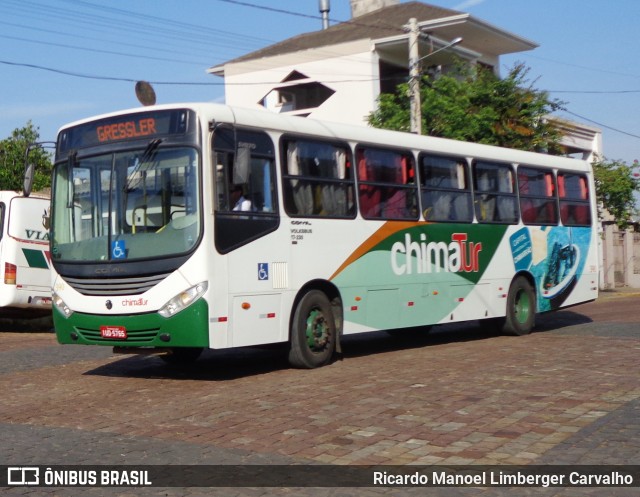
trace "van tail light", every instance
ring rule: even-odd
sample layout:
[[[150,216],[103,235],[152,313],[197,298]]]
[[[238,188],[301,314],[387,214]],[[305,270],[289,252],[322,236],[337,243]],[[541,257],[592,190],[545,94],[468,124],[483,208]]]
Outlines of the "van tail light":
[[[16,265],[6,262],[4,269],[4,283],[7,284],[15,285],[16,283],[17,269]]]

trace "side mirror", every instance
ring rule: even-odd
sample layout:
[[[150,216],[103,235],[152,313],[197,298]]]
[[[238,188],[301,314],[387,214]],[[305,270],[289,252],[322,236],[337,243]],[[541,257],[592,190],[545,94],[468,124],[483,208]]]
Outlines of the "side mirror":
[[[55,142],[46,141],[44,142],[35,142],[28,144],[25,154],[24,162],[25,168],[23,182],[23,194],[26,198],[31,194],[34,178],[36,163],[34,162],[29,162],[30,152],[36,149],[53,148],[55,147]]]
[[[24,177],[23,184],[23,193],[24,197],[29,197],[31,193],[33,184],[35,167],[35,164],[31,163],[27,163],[25,167]]]

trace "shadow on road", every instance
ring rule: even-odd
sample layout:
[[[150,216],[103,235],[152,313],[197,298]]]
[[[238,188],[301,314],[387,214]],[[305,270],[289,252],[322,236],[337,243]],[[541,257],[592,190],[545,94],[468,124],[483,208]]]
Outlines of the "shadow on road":
[[[165,363],[159,356],[124,356],[120,359],[86,372],[86,375],[117,377],[154,378],[181,380],[223,381],[259,375],[289,369],[286,343],[271,346],[242,348],[223,350],[205,350],[197,361],[188,364],[176,365]],[[388,332],[383,331],[364,334],[342,337],[342,355],[338,360],[444,344],[489,339],[501,336],[500,330],[496,328],[492,329],[475,321],[465,323],[442,325],[432,327],[401,329]],[[593,322],[590,318],[577,312],[566,310],[537,316],[537,326],[533,333],[543,333]]]
[[[48,314],[43,316],[29,317],[22,316],[0,317],[0,332],[44,332],[53,331],[53,321],[51,315]]]

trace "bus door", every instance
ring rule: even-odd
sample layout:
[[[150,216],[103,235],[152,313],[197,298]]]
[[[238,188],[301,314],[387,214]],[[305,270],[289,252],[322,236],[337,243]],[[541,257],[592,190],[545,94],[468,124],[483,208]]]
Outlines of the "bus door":
[[[275,184],[275,144],[266,133],[239,129],[229,126],[219,126],[214,132],[213,144],[215,205],[214,228],[215,249],[221,256],[214,258],[214,296],[227,302],[228,310],[227,346],[242,346],[277,342],[287,338],[283,334],[287,327],[282,325],[281,301],[286,282],[287,262],[283,258],[282,244],[276,242],[279,223]],[[220,307],[213,312],[224,312]]]

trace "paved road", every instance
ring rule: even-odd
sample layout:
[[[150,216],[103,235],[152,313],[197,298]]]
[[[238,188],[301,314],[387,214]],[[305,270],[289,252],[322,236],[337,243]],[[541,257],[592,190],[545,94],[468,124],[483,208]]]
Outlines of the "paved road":
[[[401,337],[384,333],[344,339],[344,358],[325,368],[307,371],[289,369],[280,350],[252,349],[207,352],[192,368],[169,368],[158,357],[114,356],[108,348],[57,345],[52,332],[0,333],[0,391],[4,392],[0,412],[0,465],[105,464],[252,464],[423,465],[640,464],[640,330],[639,295],[608,294],[597,302],[539,317],[537,331],[526,337],[504,337],[480,329],[476,324],[439,327],[429,334],[411,333]],[[1,495],[239,495],[310,495],[314,496],[387,495],[485,496],[515,495],[513,490],[493,488],[390,489],[386,488],[262,489],[151,488],[143,489],[11,489],[0,489]],[[518,488],[517,495],[571,496],[584,495],[638,495],[638,489],[559,488]]]

